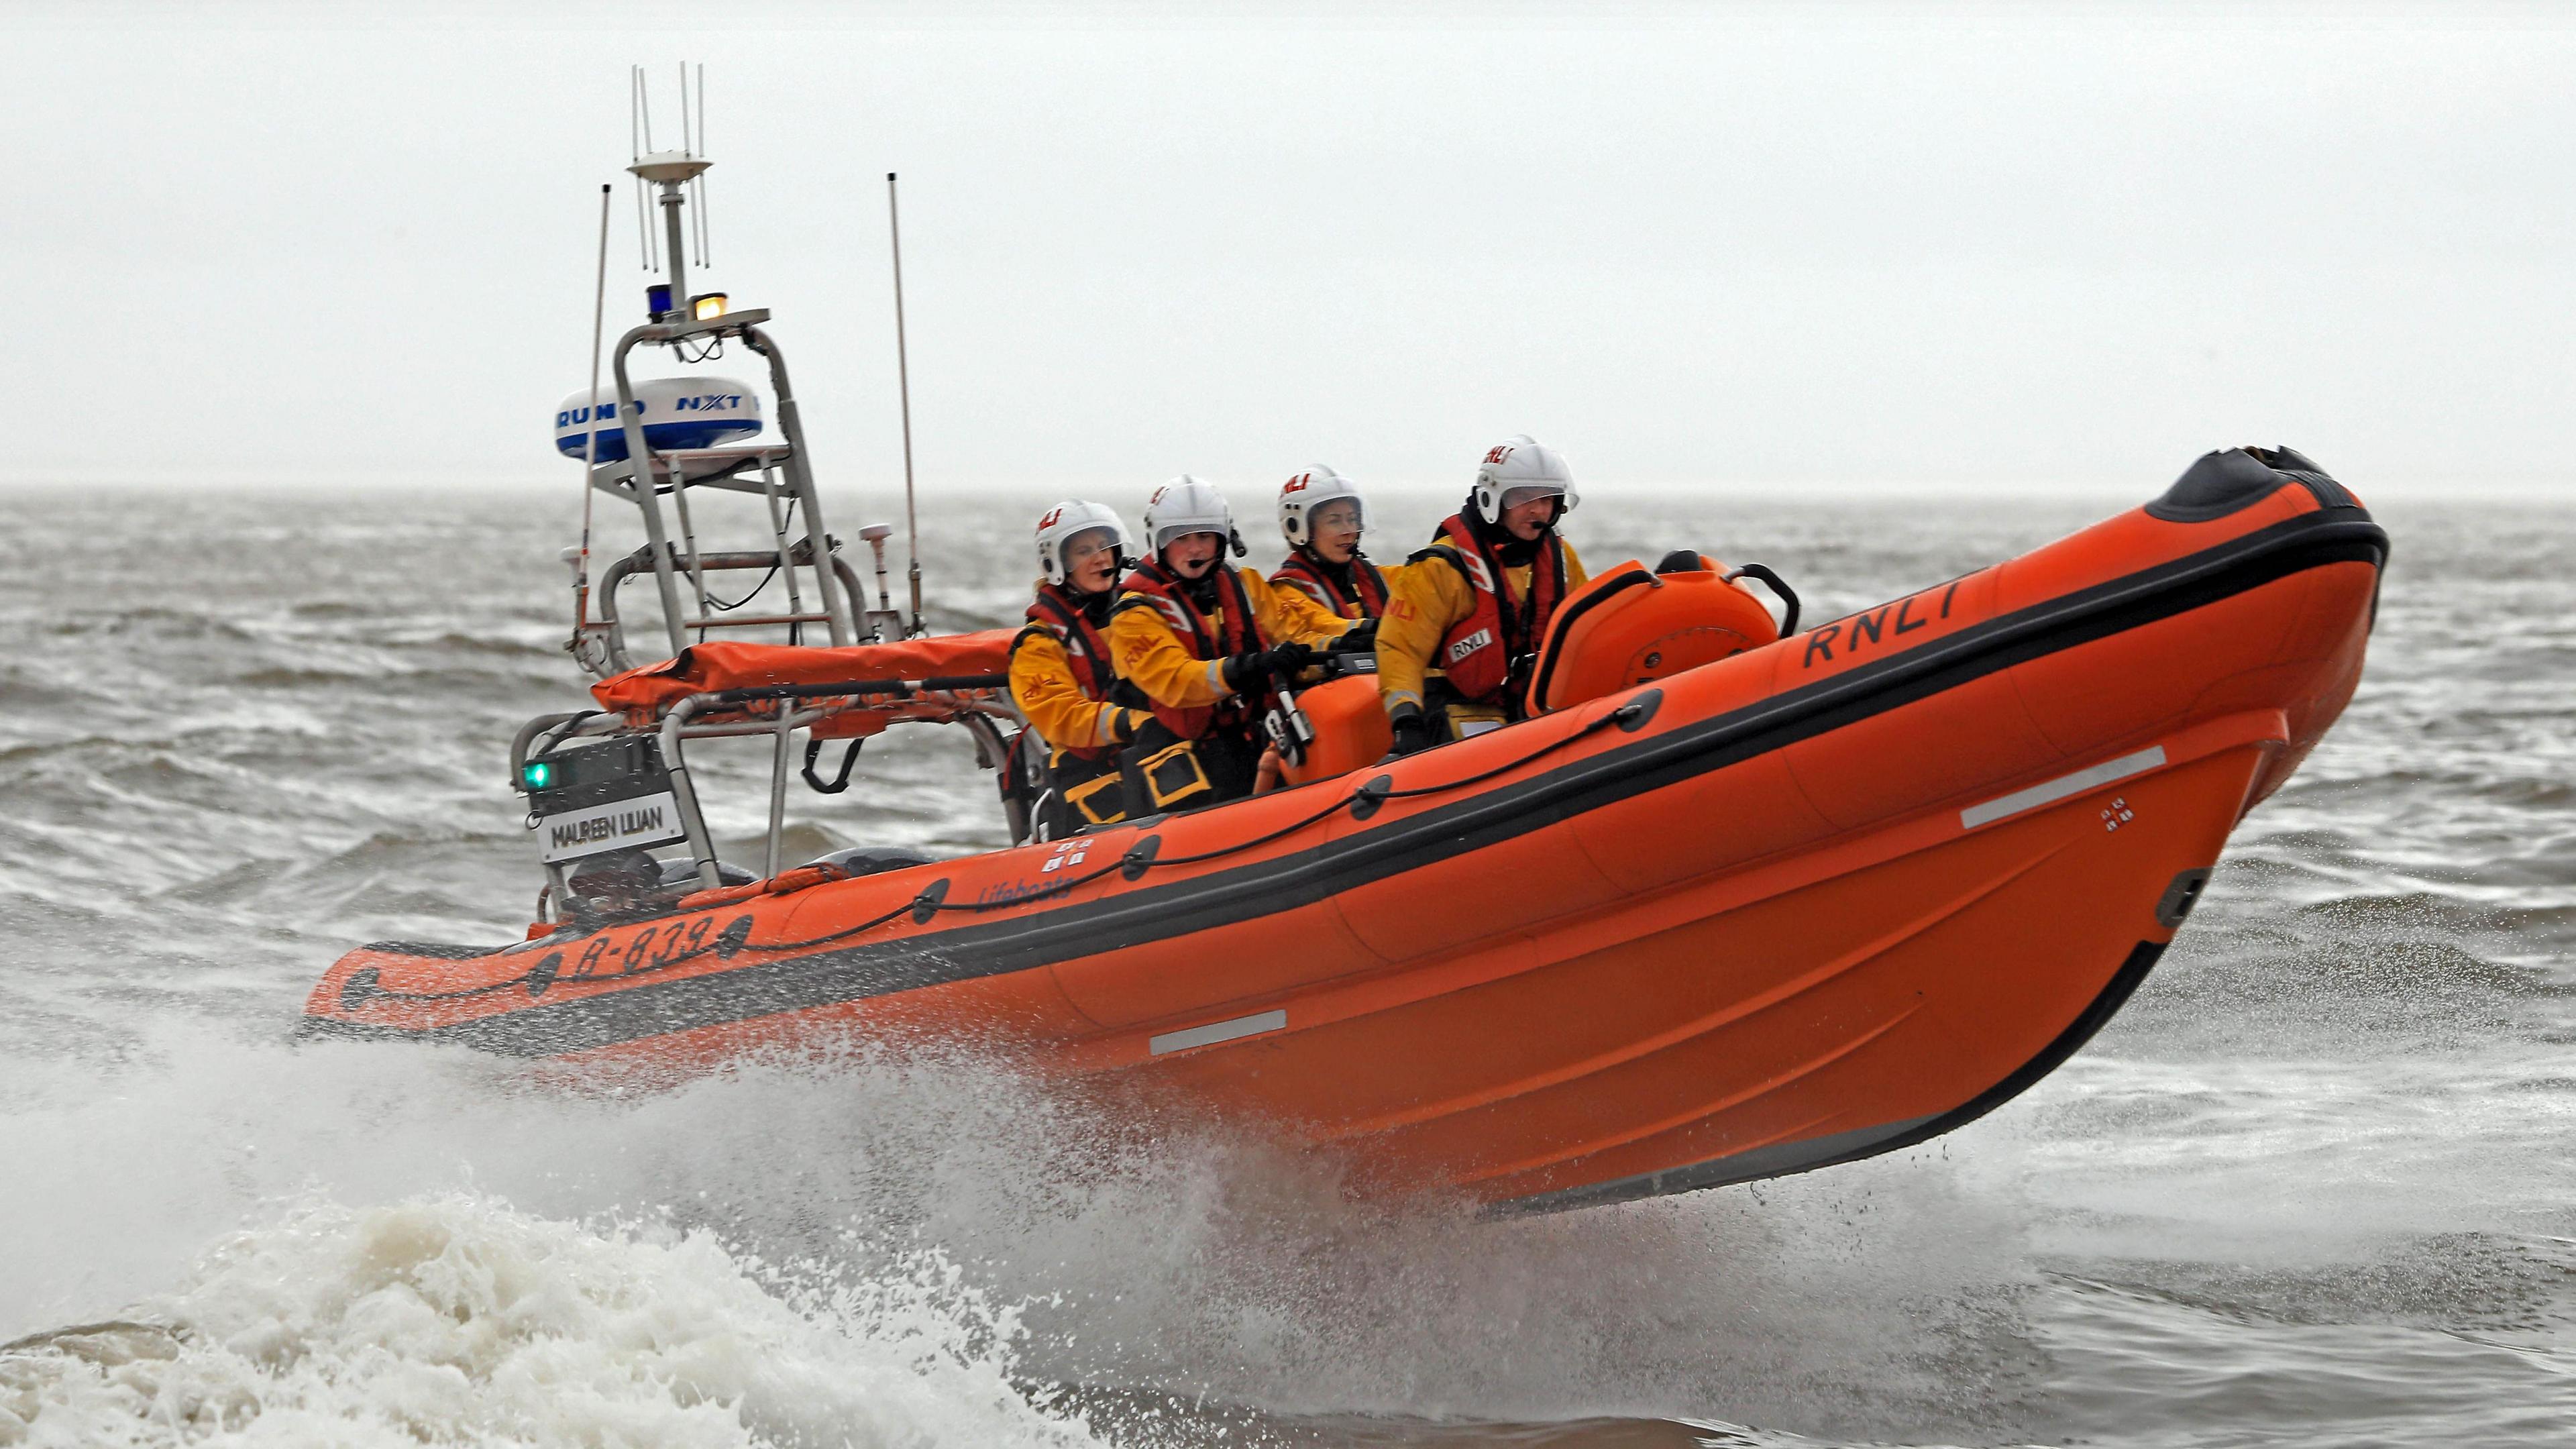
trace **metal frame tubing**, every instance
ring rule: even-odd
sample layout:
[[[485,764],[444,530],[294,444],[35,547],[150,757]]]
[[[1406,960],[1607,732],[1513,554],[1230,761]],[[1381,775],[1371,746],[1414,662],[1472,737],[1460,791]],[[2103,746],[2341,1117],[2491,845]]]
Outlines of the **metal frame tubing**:
[[[714,889],[722,884],[714,845],[700,809],[681,749],[683,727],[704,696],[692,695],[673,704],[662,721],[659,733],[664,765],[670,777],[674,796],[697,870],[701,888]]]
[[[773,754],[765,859],[767,879],[779,872],[793,735],[843,711],[794,707],[793,700],[850,694],[887,695],[948,705],[975,742],[979,765],[1013,769],[1011,746],[998,721],[1021,722],[1015,710],[1000,703],[964,697],[955,688],[1001,688],[1005,676],[962,676],[919,680],[854,681],[837,684],[763,687],[692,694],[671,704],[656,730],[663,762],[702,889],[721,886],[718,855],[684,756],[685,739],[770,735]],[[577,735],[619,733],[626,727],[615,711],[589,710],[539,716],[519,729],[510,749],[514,781],[533,748]],[[781,706],[775,718],[756,718],[693,727],[687,722],[704,707],[727,709],[757,700],[777,700]],[[559,895],[567,888],[568,874],[558,865],[550,865],[547,872]],[[1016,836],[1025,827],[1018,818],[1009,820]]]
[[[651,325],[633,328],[623,335],[612,358],[620,420],[627,447],[627,461],[635,501],[642,512],[672,653],[676,656],[686,648],[683,625],[686,615],[681,605],[671,549],[662,520],[651,474],[651,455],[646,443],[639,413],[636,409],[627,360],[633,346],[661,328]],[[676,468],[673,472],[673,487],[684,486]]]
[[[595,626],[602,631],[606,640],[608,671],[597,671],[601,677],[635,667],[616,602],[619,588],[649,561],[632,554],[610,564],[594,585]],[[795,566],[790,557],[755,551],[709,553],[699,562],[709,571],[778,567],[791,573]],[[863,591],[855,569],[837,553],[830,555],[831,567],[847,597],[860,597]],[[707,627],[751,627],[760,623],[788,622],[787,616],[748,616]],[[820,615],[809,618],[801,608],[793,617],[808,622],[822,622]]]
[[[813,477],[801,423],[801,412],[794,395],[782,351],[758,325],[745,325],[739,330],[747,345],[768,359],[780,433],[789,446],[786,462],[789,479],[806,512],[807,534],[813,540],[814,564],[833,646],[844,646],[854,642],[850,603],[826,558],[832,552]]]
[[[784,806],[789,776],[792,735],[798,726],[797,711],[782,709],[775,734],[772,776],[764,860],[764,879],[775,879],[780,870],[783,835]]]

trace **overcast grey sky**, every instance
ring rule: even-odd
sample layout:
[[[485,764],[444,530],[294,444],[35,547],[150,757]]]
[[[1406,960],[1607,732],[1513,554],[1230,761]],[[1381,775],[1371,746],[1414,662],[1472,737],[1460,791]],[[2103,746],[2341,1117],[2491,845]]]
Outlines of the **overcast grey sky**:
[[[1194,11],[1166,7],[651,5],[409,5],[381,24],[310,6],[20,5],[0,11],[10,62],[0,101],[14,193],[0,237],[25,431],[0,463],[2,478],[572,479],[547,441],[553,405],[585,378],[597,186],[627,162],[626,64],[653,63],[667,133],[674,61],[708,63],[715,286],[776,311],[827,488],[899,478],[883,173],[902,171],[918,455],[925,485],[1132,495],[1182,469],[1254,492],[1314,460],[1384,482],[1461,482],[1487,442],[1525,430],[1563,449],[1587,484],[2088,486],[2139,497],[2211,445],[2289,441],[2368,492],[2483,483],[2551,488],[2576,476],[2576,11],[2566,7],[1473,7]],[[641,314],[633,199],[621,185],[610,257],[610,332]]]

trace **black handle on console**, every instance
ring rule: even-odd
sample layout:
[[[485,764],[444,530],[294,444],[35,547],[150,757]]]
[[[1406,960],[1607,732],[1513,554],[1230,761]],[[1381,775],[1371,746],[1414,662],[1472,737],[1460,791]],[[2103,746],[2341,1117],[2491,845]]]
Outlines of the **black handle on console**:
[[[1800,612],[1800,602],[1796,593],[1774,570],[1761,563],[1750,563],[1734,567],[1722,577],[1729,583],[1743,577],[1751,577],[1763,583],[1783,601],[1786,610],[1778,632],[1784,638],[1796,633]]]

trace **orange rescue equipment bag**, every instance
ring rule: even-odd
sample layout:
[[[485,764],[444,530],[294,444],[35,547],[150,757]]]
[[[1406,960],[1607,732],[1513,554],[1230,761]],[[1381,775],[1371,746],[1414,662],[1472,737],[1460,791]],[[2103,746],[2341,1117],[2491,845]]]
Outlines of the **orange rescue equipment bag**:
[[[1762,600],[1724,576],[1724,566],[1702,555],[1696,568],[1657,573],[1632,560],[1603,571],[1567,597],[1555,612],[1530,683],[1529,713],[1561,709],[1737,654],[1777,640],[1780,631]]]

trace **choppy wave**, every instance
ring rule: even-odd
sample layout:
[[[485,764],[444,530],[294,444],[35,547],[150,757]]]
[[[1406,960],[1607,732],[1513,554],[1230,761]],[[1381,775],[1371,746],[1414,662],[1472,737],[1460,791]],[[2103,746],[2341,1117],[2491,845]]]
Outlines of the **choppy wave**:
[[[1911,1153],[1801,1179],[1535,1221],[1476,1225],[1455,1205],[1350,1200],[1332,1162],[1051,1098],[978,1063],[869,1056],[766,1061],[658,1092],[433,1050],[283,1044],[304,991],[334,954],[362,938],[508,940],[535,893],[500,755],[521,720],[580,699],[560,648],[568,501],[456,497],[398,516],[314,520],[309,500],[194,498],[184,513],[73,496],[31,500],[0,552],[0,616],[21,644],[0,675],[0,1286],[0,1406],[0,1442],[1217,1444],[2530,1443],[2576,1435],[2576,1072],[2576,847],[2562,821],[2576,742],[2563,727],[2576,598],[2562,567],[2576,513],[2394,512],[2398,550],[2363,691],[2299,777],[2244,825],[2204,907],[2126,1012],[2056,1078],[1968,1131]],[[1595,561],[1691,543],[1784,568],[1817,612],[1863,604],[2040,543],[2106,509],[1620,502],[1603,489],[1575,522]],[[883,841],[971,851],[999,840],[988,781],[959,741],[899,733],[869,745],[856,792],[791,816],[796,850]],[[925,517],[939,617],[957,627],[1015,618],[1027,582],[979,503]],[[109,582],[75,564],[89,540],[126,532],[173,560],[163,578]],[[763,766],[710,756],[709,779],[747,784]],[[761,823],[748,805],[714,824],[747,839]]]
[[[736,1254],[708,1233],[581,1225],[532,1217],[485,1198],[461,1195],[361,1210],[319,1201],[217,1244],[180,1287],[137,1304],[134,1318],[40,1333],[0,1347],[0,1444],[165,1443],[595,1445],[1085,1445],[1099,1443],[1081,1420],[1012,1382],[1017,1312],[994,1305],[934,1249],[917,1251],[856,1285],[814,1281]]]

